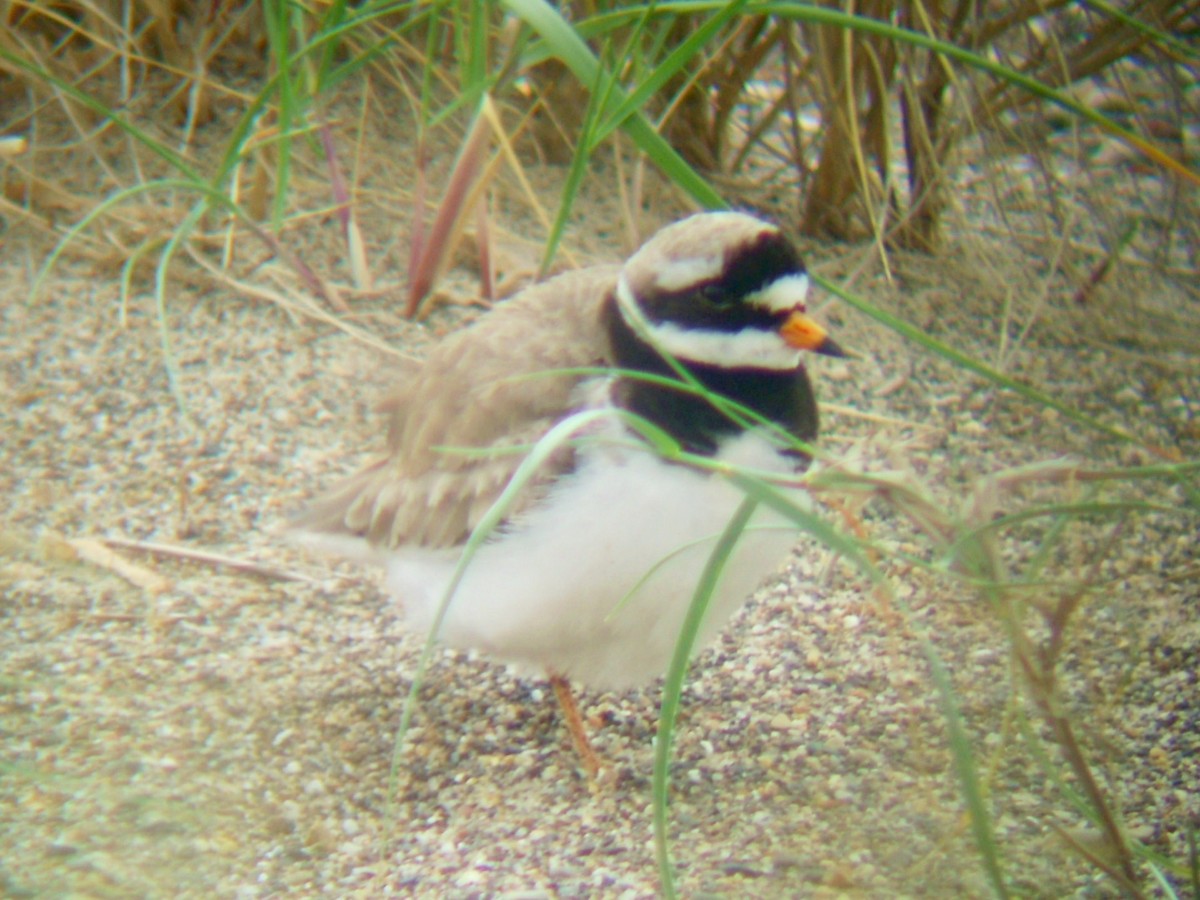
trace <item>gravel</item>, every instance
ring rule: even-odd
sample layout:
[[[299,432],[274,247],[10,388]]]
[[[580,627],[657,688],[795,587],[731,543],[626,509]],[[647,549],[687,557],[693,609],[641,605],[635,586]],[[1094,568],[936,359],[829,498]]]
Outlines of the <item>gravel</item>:
[[[649,897],[658,891],[649,789],[659,689],[581,697],[610,780],[594,786],[580,772],[548,687],[465,655],[439,651],[423,684],[415,723],[397,757],[396,731],[424,636],[407,634],[371,572],[307,557],[274,534],[284,516],[370,450],[378,423],[369,411],[395,370],[345,334],[203,285],[180,285],[168,318],[186,414],[170,393],[152,304],[139,300],[120,328],[116,280],[81,263],[62,263],[43,298],[31,304],[21,240],[0,251],[3,525],[0,534],[0,822],[0,893],[15,896],[187,897],[346,896]],[[989,893],[956,778],[939,697],[919,640],[927,637],[951,675],[1011,886],[1029,896],[1115,896],[1118,890],[1064,841],[1104,848],[1084,815],[1063,794],[1075,784],[1023,688],[999,611],[961,580],[917,564],[933,557],[926,537],[889,504],[839,495],[830,521],[858,525],[874,540],[891,597],[811,538],[696,664],[685,692],[672,769],[670,829],[680,888],[686,896],[977,896]],[[1130,836],[1183,864],[1186,832],[1200,821],[1200,622],[1195,520],[1168,511],[1081,524],[1049,560],[1057,573],[1085,573],[1097,585],[1074,615],[1060,667],[1059,701]],[[962,240],[939,260],[894,254],[892,283],[868,264],[854,288],[966,351],[996,358],[998,309],[1037,326],[1005,347],[1007,370],[1097,417],[1195,459],[1197,438],[1179,398],[1200,396],[1195,354],[1163,333],[1108,335],[1136,297],[1140,315],[1187,308],[1180,287],[1146,269],[1118,271],[1097,309],[1077,310],[1035,249],[979,238]],[[1001,468],[1066,458],[1097,465],[1156,461],[1148,452],[1106,440],[1017,396],[1003,394],[835,304],[819,312],[861,359],[815,363],[830,456],[851,470],[900,473],[956,516],[980,480]],[[457,314],[441,313],[432,327],[403,323],[386,297],[355,305],[376,331],[416,352]],[[117,547],[108,559],[82,538],[161,543],[255,562],[260,572]],[[1038,534],[1015,525],[1000,541],[1000,556],[1013,568],[1038,553]],[[858,251],[810,250],[837,279],[862,264]],[[1152,482],[1124,486],[1127,495],[1182,509],[1180,496]],[[1036,484],[1000,498],[1002,512],[1050,495]],[[1045,635],[1031,614],[1018,618],[1033,638]],[[1058,485],[1058,499],[1088,494]]]

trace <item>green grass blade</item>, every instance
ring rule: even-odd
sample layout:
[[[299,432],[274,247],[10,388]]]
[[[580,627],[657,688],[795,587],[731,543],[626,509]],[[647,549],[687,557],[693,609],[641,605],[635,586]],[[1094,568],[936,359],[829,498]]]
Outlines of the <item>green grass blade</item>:
[[[812,278],[815,284],[914,343],[962,368],[971,371],[998,386],[1011,391],[1037,404],[1054,409],[1079,424],[1122,441],[1147,446],[1146,442],[1125,429],[1102,422],[1079,411],[1070,405],[1033,387],[1018,381],[969,355],[933,337],[915,325],[890,313],[828,280],[814,274]]]
[[[601,64],[580,36],[558,11],[542,0],[503,0],[505,6],[532,28],[551,49],[552,54],[561,60],[584,86],[602,83],[600,76]],[[709,208],[725,208],[727,204],[717,191],[684,160],[655,130],[641,113],[634,113],[625,120],[624,128],[640,149],[674,182],[703,206]],[[618,88],[613,89],[614,112],[625,101],[625,93]]]
[[[394,802],[399,768],[405,740],[415,715],[419,690],[437,644],[439,634],[455,593],[475,555],[500,524],[534,475],[558,449],[573,439],[576,433],[599,421],[617,414],[613,409],[604,408],[577,413],[555,425],[533,447],[512,476],[504,490],[483,515],[465,544],[442,598],[418,660],[411,687],[405,701],[395,739],[389,781],[388,800],[389,806]],[[387,818],[394,822],[394,816],[389,814]]]
[[[846,12],[831,7],[800,3],[760,0],[745,4],[745,15],[769,15],[807,23],[840,27],[921,48],[988,74],[1038,97],[1098,126],[1170,171],[1196,184],[1200,184],[1200,173],[1188,167],[1150,141],[1128,130],[1109,117],[1065,93],[972,50],[883,20]],[[589,66],[584,55],[591,57],[584,40],[620,27],[649,9],[657,15],[694,15],[722,10],[727,4],[718,0],[691,0],[624,6],[582,21],[574,29],[559,16],[559,24],[550,23],[550,16],[558,16],[552,9],[548,16],[540,0],[504,0],[511,7],[522,6],[529,16],[538,18],[545,29],[533,25],[546,42],[546,46],[531,48],[531,61],[550,55],[558,56],[571,66],[571,61],[564,53],[578,56],[577,64],[581,67]],[[630,133],[651,157],[656,157],[638,138],[636,122],[646,120],[636,117],[630,120]],[[586,85],[592,82],[573,66],[572,70]],[[676,170],[664,169],[669,175]],[[1153,37],[1157,32],[1147,30]]]
[[[652,782],[655,845],[663,897],[672,898],[677,896],[670,854],[667,813],[669,786],[669,771],[674,730],[684,681],[697,637],[718,579],[758,504],[756,500],[748,496],[741,503],[717,541],[698,582],[682,626],[664,683],[659,724],[656,738],[654,768]]]
[[[772,509],[794,523],[798,529],[812,536],[830,549],[848,559],[877,586],[885,585],[885,577],[863,552],[863,545],[857,540],[837,530],[817,513],[804,509],[759,477],[742,470],[730,470],[725,476],[744,493],[764,506]]]
[[[1042,518],[1050,518],[1068,522],[1077,521],[1084,517],[1107,517],[1123,515],[1133,512],[1148,514],[1186,515],[1187,511],[1164,504],[1145,501],[1106,501],[1097,500],[1088,502],[1051,504],[1028,507],[1016,512],[1002,515],[974,527],[964,529],[956,534],[957,540],[948,549],[948,555],[953,556],[966,545],[977,542],[991,534],[1021,523]]]
[[[8,49],[0,42],[0,59],[31,76],[52,85],[105,120],[110,122],[167,163],[186,178],[198,181],[202,180],[198,173],[183,156],[151,136],[95,97],[56,75]]]
[[[1093,8],[1137,31],[1141,32],[1186,59],[1197,60],[1200,56],[1200,48],[1195,44],[1190,44],[1173,34],[1163,31],[1119,8],[1102,0],[1086,0],[1085,6]]]
[[[598,125],[603,86],[597,83],[589,93],[589,100],[574,153],[560,195],[560,199],[556,215],[546,241],[538,274],[544,277],[549,270],[559,246],[577,196],[588,170],[588,164],[591,160],[594,144],[593,136]],[[605,77],[603,69],[597,69],[598,77]]]
[[[930,667],[934,683],[940,698],[955,768],[970,817],[973,835],[987,875],[996,896],[1002,898],[1011,896],[1005,881],[985,796],[976,769],[973,755],[952,681],[933,644],[923,632],[918,632],[918,640]]]
[[[1147,140],[1129,131],[1101,112],[1082,103],[1065,93],[967,48],[935,38],[927,34],[899,27],[877,19],[840,12],[836,10],[804,4],[764,2],[753,7],[762,13],[772,13],[812,23],[835,25],[875,35],[925,49],[991,75],[1002,81],[1012,84],[1100,127],[1151,158],[1160,165],[1195,183],[1200,183],[1200,174],[1188,168]]]
[[[596,135],[597,140],[602,140],[639,110],[712,41],[723,26],[746,7],[746,0],[725,4],[699,28],[667,56],[638,87],[628,94],[615,110],[611,112]]]

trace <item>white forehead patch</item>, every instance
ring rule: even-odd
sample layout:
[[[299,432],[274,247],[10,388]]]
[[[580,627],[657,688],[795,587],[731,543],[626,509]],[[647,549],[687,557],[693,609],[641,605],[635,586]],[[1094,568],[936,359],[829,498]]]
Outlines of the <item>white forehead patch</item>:
[[[668,260],[656,267],[654,273],[654,287],[666,293],[673,293],[688,287],[712,280],[721,274],[724,263],[723,257],[719,255],[700,257],[686,257]]]
[[[788,312],[805,307],[809,289],[809,280],[806,274],[798,273],[780,277],[756,292],[746,297],[746,302],[754,306],[772,313]]]

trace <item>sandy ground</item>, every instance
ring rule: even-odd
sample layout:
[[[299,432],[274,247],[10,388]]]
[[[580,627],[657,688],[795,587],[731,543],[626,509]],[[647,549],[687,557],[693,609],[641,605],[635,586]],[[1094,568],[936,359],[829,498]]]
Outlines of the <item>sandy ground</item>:
[[[596,791],[579,772],[548,688],[460,654],[438,654],[423,686],[417,718],[390,780],[396,731],[423,637],[406,633],[371,572],[307,557],[273,535],[281,520],[373,447],[381,423],[369,411],[395,373],[393,360],[341,332],[195,276],[175,282],[166,320],[185,412],[168,386],[155,309],[142,288],[121,325],[119,288],[110,272],[68,258],[32,304],[28,288],[45,248],[13,231],[0,251],[0,483],[5,499],[0,550],[0,894],[29,897],[381,896],[640,897],[656,893],[649,782],[659,690],[583,697],[597,747],[615,776]],[[876,501],[852,516],[876,543],[894,598],[871,591],[864,578],[810,539],[694,667],[677,736],[669,818],[680,885],[686,896],[978,896],[988,894],[953,767],[941,707],[919,639],[928,638],[950,673],[986,791],[1007,878],[1025,896],[1109,896],[1118,893],[1063,837],[1102,853],[1095,831],[1067,796],[1076,787],[1021,685],[999,615],[969,585],[902,560],[930,556],[927,543],[896,510]],[[941,259],[892,255],[890,282],[868,248],[810,248],[815,267],[950,343],[1158,446],[1196,459],[1194,297],[1182,282],[1143,266],[1120,267],[1086,307],[1073,307],[1070,271],[1053,266],[1044,241],[978,236],[956,238]],[[1071,529],[1049,561],[1056,576],[1093,582],[1071,624],[1059,700],[1131,837],[1178,864],[1186,862],[1185,830],[1200,822],[1200,593],[1194,525],[1179,494],[1148,480],[1121,490],[1167,508]],[[830,459],[847,467],[901,473],[955,515],[980,479],[1003,468],[1063,458],[1097,466],[1157,461],[984,384],[834,302],[818,310],[859,360],[814,363]],[[417,326],[399,318],[396,292],[355,302],[357,324],[415,354],[465,309]],[[256,562],[258,571],[98,544],[104,538],[157,543]],[[570,239],[599,258],[619,258],[617,227],[587,228],[607,214],[596,202]],[[1014,570],[1037,551],[1036,533],[1014,529],[1000,546]],[[1050,495],[1029,491],[1000,499],[1005,512]],[[472,279],[463,273],[450,285],[468,299]],[[1089,496],[1066,486],[1058,500]]]

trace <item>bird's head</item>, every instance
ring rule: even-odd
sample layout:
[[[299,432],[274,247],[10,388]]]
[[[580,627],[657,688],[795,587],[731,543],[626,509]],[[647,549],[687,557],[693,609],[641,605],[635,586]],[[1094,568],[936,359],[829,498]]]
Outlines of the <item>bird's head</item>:
[[[810,281],[798,250],[775,225],[737,211],[700,213],[661,229],[629,259],[620,272],[616,291],[618,308],[626,323],[662,351],[679,360],[726,369],[796,370],[805,351],[840,356],[845,354],[805,312]]]

